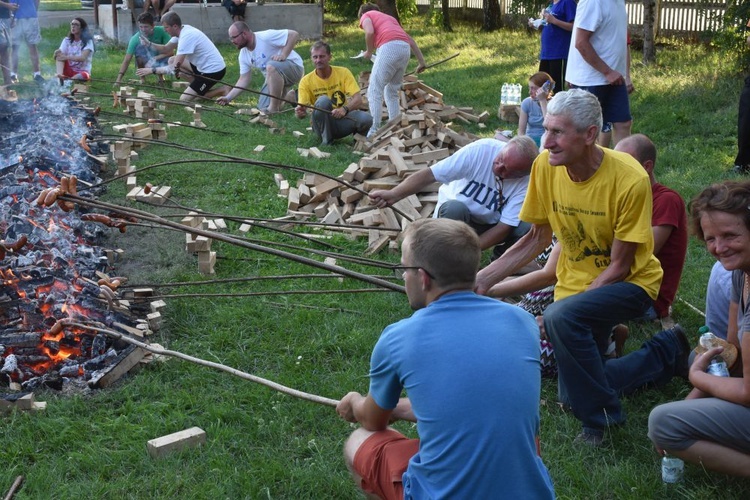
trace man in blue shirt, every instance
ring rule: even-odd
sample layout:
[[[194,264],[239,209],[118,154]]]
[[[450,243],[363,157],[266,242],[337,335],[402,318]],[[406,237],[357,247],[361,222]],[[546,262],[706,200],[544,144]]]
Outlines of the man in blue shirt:
[[[33,79],[38,83],[44,83],[44,79],[41,75],[40,70],[40,63],[37,45],[42,41],[37,13],[40,0],[12,0],[12,3],[18,5],[13,23],[12,44],[12,63],[11,78],[13,82],[18,82],[18,57],[20,44],[23,40],[27,45],[28,49],[33,71]]]
[[[539,334],[534,318],[521,309],[472,292],[481,254],[477,234],[463,222],[442,218],[417,220],[408,227],[403,243],[401,265],[393,268],[404,281],[409,304],[416,311],[412,316],[384,329],[371,357],[370,390],[366,397],[354,391],[341,398],[336,410],[344,420],[361,424],[345,444],[344,457],[359,486],[366,492],[384,498],[555,498],[548,471],[538,454],[540,381]],[[387,426],[393,419],[416,422],[419,439],[410,439]],[[405,388],[408,398],[399,397]]]

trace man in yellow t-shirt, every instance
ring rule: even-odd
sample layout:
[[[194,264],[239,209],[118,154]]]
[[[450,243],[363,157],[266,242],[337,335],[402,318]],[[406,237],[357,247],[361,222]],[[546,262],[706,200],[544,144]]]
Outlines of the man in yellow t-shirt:
[[[500,258],[477,275],[477,291],[484,294],[495,284],[532,259],[548,245],[554,232],[562,248],[556,271],[555,302],[545,310],[544,326],[553,344],[559,370],[559,398],[582,423],[583,429],[575,441],[594,446],[601,446],[607,426],[624,423],[625,417],[618,395],[631,393],[641,386],[665,384],[675,375],[687,376],[687,356],[691,348],[680,326],[656,334],[637,351],[617,359],[608,360],[604,357],[613,325],[643,317],[656,298],[663,274],[659,261],[653,256],[652,199],[649,176],[632,156],[597,146],[596,141],[602,122],[601,107],[595,95],[580,89],[559,93],[550,101],[545,121],[544,151],[535,161],[520,218],[532,224],[532,229]]]
[[[330,65],[331,53],[329,44],[322,41],[316,41],[311,48],[311,57],[316,69],[303,77],[299,85],[298,105],[295,110],[297,117],[301,119],[307,116],[307,107],[313,106],[311,121],[313,130],[321,139],[326,146],[336,140],[355,133],[366,134],[372,123],[372,118],[369,113],[359,110],[362,100],[359,87],[349,69]]]

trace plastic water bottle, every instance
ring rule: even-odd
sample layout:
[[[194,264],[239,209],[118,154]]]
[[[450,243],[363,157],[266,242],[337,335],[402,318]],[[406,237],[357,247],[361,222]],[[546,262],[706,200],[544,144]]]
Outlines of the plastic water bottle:
[[[726,377],[730,376],[726,362],[719,355],[711,359],[709,366],[707,368],[707,373],[715,376]]]
[[[522,100],[522,85],[520,84],[514,84],[514,104],[519,105],[521,104]]]
[[[684,462],[680,459],[676,457],[671,457],[665,453],[662,462],[661,470],[662,474],[662,481],[665,483],[672,484],[680,482],[683,478],[684,466]]]
[[[501,106],[507,105],[509,101],[509,84],[505,83],[503,83],[501,91],[501,101],[500,99]]]
[[[549,93],[552,89],[552,85],[553,85],[551,80],[547,80],[542,86],[540,90],[546,94],[550,94]]]

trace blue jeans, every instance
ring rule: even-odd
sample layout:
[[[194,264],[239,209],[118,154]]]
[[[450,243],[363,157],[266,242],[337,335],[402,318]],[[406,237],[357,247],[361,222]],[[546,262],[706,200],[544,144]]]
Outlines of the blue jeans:
[[[679,340],[671,330],[662,331],[643,344],[639,350],[617,359],[606,360],[603,355],[607,348],[612,326],[641,317],[652,304],[652,300],[644,290],[638,286],[627,282],[619,282],[565,298],[550,305],[544,313],[544,326],[552,341],[558,366],[558,388],[561,402],[571,406],[574,415],[581,421],[585,430],[599,431],[612,424],[623,424],[626,417],[619,400],[619,395],[628,394],[645,385],[652,384],[659,385],[667,383],[675,373],[682,348]]]
[[[323,144],[327,145],[331,144],[335,140],[351,135],[355,133],[366,134],[372,124],[372,117],[366,112],[359,110],[352,110],[348,112],[344,118],[338,119],[334,118],[330,113],[333,108],[333,101],[326,95],[316,98],[315,107],[319,109],[313,110],[311,122],[313,130],[316,134],[320,136]]]

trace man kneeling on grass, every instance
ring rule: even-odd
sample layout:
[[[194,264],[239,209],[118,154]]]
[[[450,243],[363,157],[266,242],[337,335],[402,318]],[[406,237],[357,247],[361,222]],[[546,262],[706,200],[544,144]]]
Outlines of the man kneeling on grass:
[[[371,357],[370,390],[367,397],[352,391],[342,398],[336,410],[344,420],[361,423],[344,445],[346,463],[362,490],[386,499],[407,498],[555,498],[548,471],[538,454],[540,375],[538,329],[532,316],[518,308],[472,292],[481,254],[477,234],[465,223],[447,219],[420,219],[409,226],[403,242],[401,264],[393,269],[404,280],[409,304],[417,313],[384,329]],[[420,439],[409,439],[387,426],[393,419],[416,422]],[[408,398],[399,398],[405,388]]]

